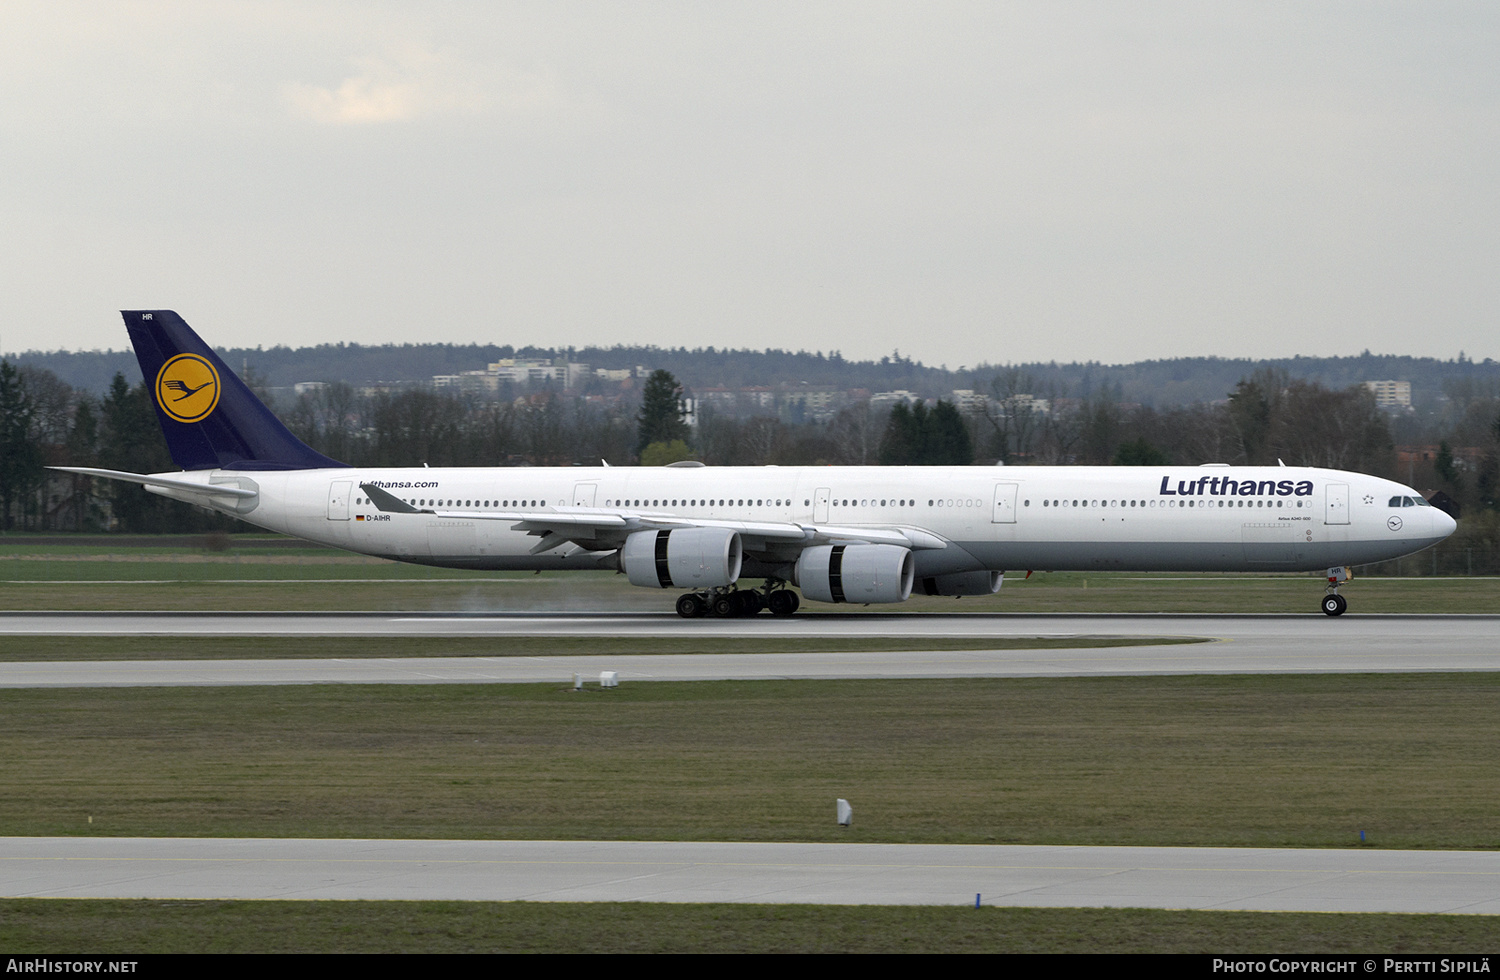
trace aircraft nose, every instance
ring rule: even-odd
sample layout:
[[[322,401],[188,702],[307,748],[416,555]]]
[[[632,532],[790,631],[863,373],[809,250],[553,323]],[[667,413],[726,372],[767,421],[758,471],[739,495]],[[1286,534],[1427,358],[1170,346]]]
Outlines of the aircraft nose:
[[[1445,539],[1455,531],[1457,526],[1453,517],[1436,507],[1431,507],[1433,532],[1441,539]]]

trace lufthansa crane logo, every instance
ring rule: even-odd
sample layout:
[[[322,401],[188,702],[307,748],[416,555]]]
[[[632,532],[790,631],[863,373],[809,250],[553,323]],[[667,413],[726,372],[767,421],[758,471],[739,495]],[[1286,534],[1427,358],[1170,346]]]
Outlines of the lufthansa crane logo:
[[[167,361],[159,371],[156,381],[156,398],[158,406],[173,419],[186,423],[198,422],[210,415],[216,407],[220,394],[219,374],[205,358],[192,354],[180,354]]]

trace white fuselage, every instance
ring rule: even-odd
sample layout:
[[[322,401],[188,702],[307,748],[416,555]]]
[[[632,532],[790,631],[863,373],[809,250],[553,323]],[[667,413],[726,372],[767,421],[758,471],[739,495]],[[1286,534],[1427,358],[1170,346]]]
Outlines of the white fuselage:
[[[610,552],[573,547],[532,554],[539,538],[487,514],[602,512],[634,518],[922,531],[942,542],[913,552],[918,577],[981,570],[1166,570],[1199,571],[1310,570],[1387,560],[1428,547],[1452,533],[1454,522],[1408,487],[1377,477],[1312,467],[843,467],[361,468],[282,471],[204,471],[172,475],[180,479],[237,485],[258,491],[252,506],[216,497],[213,506],[261,527],[364,554],[448,567],[528,570],[609,567]],[[440,513],[393,513],[379,511],[358,488],[373,483],[408,504]],[[747,550],[746,575],[769,574],[771,555],[759,561]],[[202,496],[155,488],[156,492],[202,504]]]

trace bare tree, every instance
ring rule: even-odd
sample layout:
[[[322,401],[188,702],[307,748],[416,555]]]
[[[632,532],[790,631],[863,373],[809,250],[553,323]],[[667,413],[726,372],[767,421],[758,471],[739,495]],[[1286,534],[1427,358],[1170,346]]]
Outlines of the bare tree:
[[[740,443],[742,455],[742,465],[766,465],[779,462],[782,448],[786,438],[786,426],[777,418],[769,416],[757,416],[745,421],[741,427]]]
[[[1391,473],[1394,459],[1388,423],[1375,405],[1373,395],[1359,384],[1343,391],[1334,391],[1314,382],[1293,381],[1284,390],[1273,424],[1270,443],[1274,454],[1290,463],[1383,474]]]
[[[880,413],[873,412],[868,399],[841,409],[828,427],[828,436],[834,451],[834,460],[841,465],[868,465],[874,462],[878,448],[880,435],[884,428],[884,419]]]

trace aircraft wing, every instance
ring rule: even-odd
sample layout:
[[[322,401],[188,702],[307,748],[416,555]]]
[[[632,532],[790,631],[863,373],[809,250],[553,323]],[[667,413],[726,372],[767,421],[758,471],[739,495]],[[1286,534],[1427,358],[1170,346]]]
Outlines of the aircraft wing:
[[[947,542],[938,536],[917,528],[813,525],[790,522],[771,522],[686,518],[679,515],[614,509],[586,508],[564,508],[554,511],[446,511],[416,508],[372,484],[360,484],[378,510],[399,513],[423,513],[450,519],[503,521],[512,525],[512,529],[542,536],[537,550],[546,550],[570,541],[592,549],[621,547],[626,536],[637,531],[698,527],[723,527],[739,532],[747,551],[799,550],[804,547],[825,544],[891,544],[916,550],[946,548]]]

